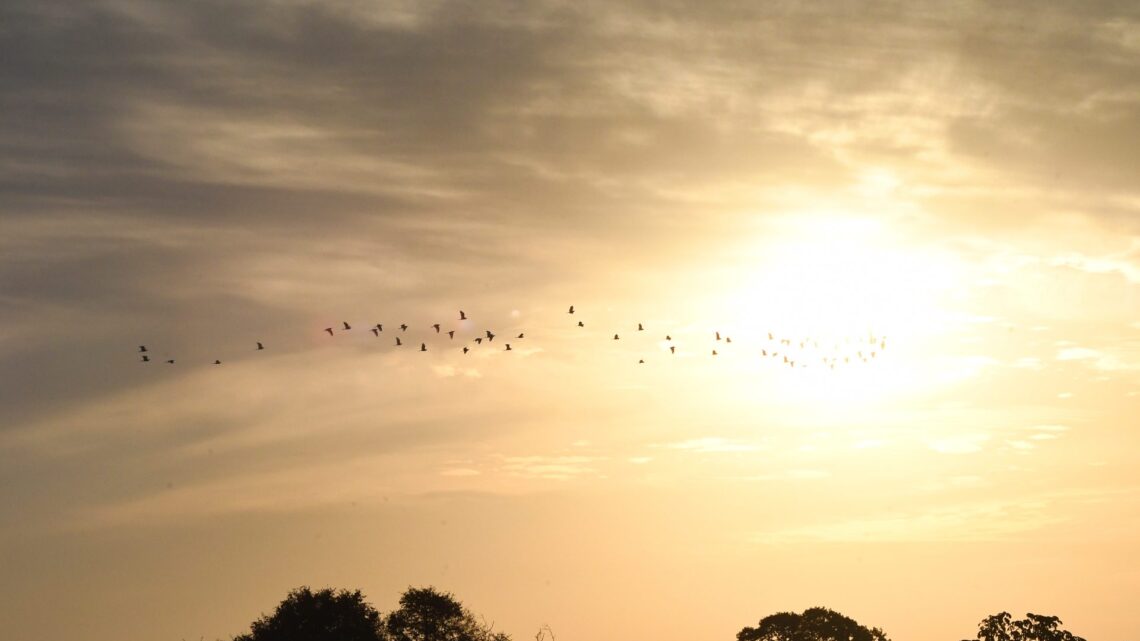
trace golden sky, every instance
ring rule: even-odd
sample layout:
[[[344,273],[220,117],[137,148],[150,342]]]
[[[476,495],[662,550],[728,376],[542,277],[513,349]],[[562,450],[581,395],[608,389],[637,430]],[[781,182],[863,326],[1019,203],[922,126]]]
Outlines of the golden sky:
[[[962,639],[996,611],[1056,613],[1074,633],[1099,641],[1136,640],[1140,566],[1140,12],[1135,2],[506,2],[7,0],[0,8],[0,620],[13,639],[119,641],[234,636],[298,585],[360,588],[384,611],[409,584],[443,587],[520,640],[547,623],[566,640],[727,640],[768,613],[825,605],[907,641]],[[761,354],[782,349],[798,366]]]

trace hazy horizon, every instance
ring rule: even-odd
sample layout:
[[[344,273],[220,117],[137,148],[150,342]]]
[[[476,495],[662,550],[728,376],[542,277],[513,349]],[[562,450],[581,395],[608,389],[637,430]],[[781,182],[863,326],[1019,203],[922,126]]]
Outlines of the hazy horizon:
[[[410,584],[444,588],[519,640],[548,623],[561,639],[727,640],[768,613],[825,605],[903,641],[962,640],[993,612],[1055,614],[1075,633],[1095,641],[1140,639],[1134,603],[1140,584],[1140,194],[1140,7],[1134,2],[765,2],[216,2],[6,0],[0,12],[0,621],[21,641],[232,638],[299,585],[360,589],[384,612]]]

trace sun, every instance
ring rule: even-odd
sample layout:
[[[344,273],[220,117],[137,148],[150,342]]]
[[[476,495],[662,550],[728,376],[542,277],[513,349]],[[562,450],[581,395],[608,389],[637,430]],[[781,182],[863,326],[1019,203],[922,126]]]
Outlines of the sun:
[[[769,353],[769,363],[779,366],[778,384],[786,398],[807,401],[871,402],[913,391],[938,379],[925,355],[931,343],[946,331],[955,318],[946,303],[959,278],[953,260],[931,248],[910,243],[875,220],[812,216],[794,218],[759,244],[752,267],[744,272],[727,297],[732,316],[755,321],[747,331],[769,345],[760,349]]]

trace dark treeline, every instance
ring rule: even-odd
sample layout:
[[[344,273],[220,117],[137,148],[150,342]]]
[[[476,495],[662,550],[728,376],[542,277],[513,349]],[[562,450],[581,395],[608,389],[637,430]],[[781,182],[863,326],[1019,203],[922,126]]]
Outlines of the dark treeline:
[[[290,592],[272,614],[265,615],[251,624],[250,632],[233,637],[233,641],[513,641],[508,634],[494,631],[494,625],[470,612],[453,595],[433,588],[410,588],[402,595],[397,609],[384,616],[367,602],[360,591],[323,589],[315,592],[306,586]],[[737,641],[891,641],[883,629],[866,627],[839,613],[822,607],[813,607],[801,613],[781,612],[762,617],[755,627],[744,627],[736,636]],[[1060,627],[1059,617],[1030,614],[1024,619],[1014,619],[1006,611],[982,619],[975,638],[962,641],[1086,641]],[[542,626],[534,635],[535,641],[555,641],[554,632],[547,626]]]

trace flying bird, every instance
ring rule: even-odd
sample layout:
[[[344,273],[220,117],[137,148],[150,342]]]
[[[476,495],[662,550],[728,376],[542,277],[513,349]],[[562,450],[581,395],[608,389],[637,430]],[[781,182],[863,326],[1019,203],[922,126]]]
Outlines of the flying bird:
[[[346,330],[351,330],[351,327],[349,323],[345,322],[342,321],[342,323],[345,331]]]
[[[716,340],[718,341],[722,340],[721,335],[719,331],[717,331],[716,334]]]
[[[510,344],[506,344],[505,350],[503,351],[511,351],[512,349]]]
[[[165,361],[167,362],[165,363],[169,364],[173,364],[175,363],[174,359],[170,359]]]
[[[483,338],[482,337],[478,337],[473,340],[478,344],[481,344],[483,340]]]
[[[378,323],[375,327],[379,333],[383,331],[383,325]]]
[[[139,351],[140,353],[144,353],[148,351],[145,345],[140,345],[139,347]]]
[[[326,328],[323,330],[328,333],[331,336],[333,336],[333,329],[330,327]]]
[[[671,353],[674,354],[675,354],[675,346],[672,346],[671,344],[670,349]]]
[[[638,331],[644,331],[644,329],[642,323],[638,323]]]
[[[619,335],[617,334],[615,334],[613,338],[613,340],[619,340]]]
[[[459,310],[459,320],[467,320],[467,318],[463,310]]]
[[[466,354],[468,353],[469,349],[466,345],[462,349],[463,353]]]
[[[264,350],[264,347],[262,343],[261,342],[257,342],[257,350]]]
[[[449,330],[448,333],[450,339],[453,339],[454,337],[455,331],[453,330]]]
[[[401,324],[400,327],[401,331],[406,331],[408,328],[409,327],[405,324]]]
[[[644,359],[639,359],[639,364],[643,364],[645,363]]]
[[[669,341],[673,340],[671,338],[671,335],[666,335],[665,340]]]
[[[370,330],[374,335],[374,336],[378,337],[379,331],[377,328],[371,328],[371,330]]]
[[[148,362],[150,361],[149,356],[144,354],[144,355],[141,356],[141,362]]]
[[[519,339],[523,339],[524,337],[524,333],[520,333],[517,337]]]
[[[396,339],[396,346],[402,346],[402,342],[400,338],[400,337],[397,336]]]
[[[579,321],[577,325],[579,327],[584,327],[584,323],[581,321]]]
[[[732,342],[731,337],[726,337],[725,340],[726,343],[730,343]]]
[[[215,360],[214,364],[216,365],[220,365],[221,363],[221,361],[219,360]]]
[[[426,345],[425,343],[421,343],[421,347],[420,351],[422,352],[426,352],[427,350]]]
[[[486,338],[490,342],[494,340],[492,339],[496,336],[488,330]]]
[[[574,314],[575,312],[574,307],[572,304],[569,308],[568,313],[570,314]]]
[[[438,335],[440,332],[440,324],[438,323],[434,324],[432,326],[435,330],[435,331]]]
[[[718,354],[716,350],[714,349],[711,354],[713,356],[717,356]]]

